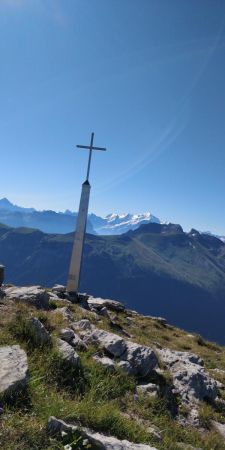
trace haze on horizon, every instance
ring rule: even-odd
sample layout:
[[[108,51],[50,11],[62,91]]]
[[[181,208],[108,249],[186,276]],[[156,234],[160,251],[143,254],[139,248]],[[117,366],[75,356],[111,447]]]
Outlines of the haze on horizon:
[[[224,79],[225,73],[225,2],[209,0],[172,0],[168,2],[164,0],[55,0],[0,0],[0,42],[1,62],[0,85],[1,100],[0,109],[1,182],[0,195],[21,206],[57,210],[78,210],[81,184],[84,180],[88,155],[84,151],[76,149],[75,144],[89,144],[91,131],[96,132],[95,144],[108,148],[106,153],[95,152],[90,177],[92,186],[90,211],[103,216],[111,212],[128,212],[135,213],[149,211],[162,219],[181,224],[186,229],[195,228],[225,235],[225,212],[224,203],[225,181],[224,173],[225,159],[224,143],[225,91]]]

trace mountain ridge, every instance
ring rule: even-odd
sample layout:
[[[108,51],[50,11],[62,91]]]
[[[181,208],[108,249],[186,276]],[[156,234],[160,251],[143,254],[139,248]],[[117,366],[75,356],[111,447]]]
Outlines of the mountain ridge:
[[[113,298],[129,302],[129,307],[145,314],[152,314],[165,317],[171,322],[188,330],[199,332],[208,339],[224,343],[225,339],[224,331],[225,265],[225,244],[217,238],[199,233],[194,230],[186,234],[180,225],[150,223],[120,236],[100,236],[87,234],[84,249],[84,261],[81,280],[81,291],[105,298]],[[0,230],[0,262],[6,266],[6,282],[20,285],[27,284],[39,284],[50,286],[56,283],[66,284],[73,240],[73,233],[61,235],[55,234],[46,234],[40,231],[23,228],[15,229],[2,226]]]
[[[37,228],[46,233],[66,233],[73,232],[76,226],[77,214],[79,213],[68,210],[61,212],[49,210],[38,211],[33,208],[24,208],[13,204],[6,198],[0,199],[0,223],[4,223],[10,226],[15,227],[25,226],[32,228]],[[121,234],[128,231],[128,230],[137,228],[140,224],[153,222],[160,223],[160,220],[149,212],[145,213],[139,214],[110,214],[103,218],[93,213],[88,214],[87,228],[87,232],[94,234],[102,234],[106,235],[113,234]]]

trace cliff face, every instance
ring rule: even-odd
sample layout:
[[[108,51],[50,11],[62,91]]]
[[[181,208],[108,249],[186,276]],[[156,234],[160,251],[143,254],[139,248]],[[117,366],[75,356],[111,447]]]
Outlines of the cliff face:
[[[189,334],[169,324],[161,317],[145,316],[129,309],[117,301],[82,295],[75,299],[68,296],[63,285],[46,290],[38,286],[22,287],[4,286],[1,293],[0,314],[0,391],[1,403],[0,410],[2,427],[0,437],[1,448],[5,450],[60,449],[153,450],[177,450],[181,449],[224,450],[225,418],[224,384],[225,380],[225,348],[206,341],[199,335]]]

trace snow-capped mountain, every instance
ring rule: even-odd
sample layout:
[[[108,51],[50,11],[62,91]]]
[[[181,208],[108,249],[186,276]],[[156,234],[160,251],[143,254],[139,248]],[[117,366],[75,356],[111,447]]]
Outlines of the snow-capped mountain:
[[[155,223],[160,223],[160,220],[149,212],[139,214],[117,214],[113,213],[108,215],[99,223],[97,227],[92,220],[92,217],[90,216],[93,226],[96,230],[98,234],[106,235],[115,234],[120,234],[124,233],[128,231],[137,229],[140,225],[154,222]]]
[[[77,213],[67,210],[64,212],[57,212],[49,210],[45,211],[38,211],[33,208],[24,208],[13,204],[7,199],[0,199],[0,223],[14,227],[24,227],[37,228],[44,232],[51,233],[68,233],[74,231],[77,217]],[[128,231],[137,229],[140,225],[152,222],[160,223],[160,220],[149,212],[141,214],[110,214],[105,217],[98,216],[92,213],[88,215],[87,231],[92,234],[113,235],[119,235]]]

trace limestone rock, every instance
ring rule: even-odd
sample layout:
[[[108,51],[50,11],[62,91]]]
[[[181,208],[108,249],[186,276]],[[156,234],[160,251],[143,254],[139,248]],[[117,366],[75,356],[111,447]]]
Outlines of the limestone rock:
[[[119,357],[125,352],[126,348],[126,344],[124,340],[122,338],[115,334],[102,330],[96,328],[92,331],[88,332],[85,334],[83,339],[86,344],[91,344],[96,345],[101,348],[105,350],[110,354],[115,357]]]
[[[124,305],[121,302],[113,300],[108,299],[96,298],[95,298],[91,296],[89,297],[88,297],[87,301],[90,308],[94,308],[98,310],[100,310],[104,307],[105,307],[111,310],[118,311],[124,311],[125,309]]]
[[[60,331],[60,338],[70,344],[70,345],[78,350],[86,350],[87,348],[86,344],[82,341],[78,335],[71,329],[69,328],[65,328]]]
[[[137,385],[136,389],[138,394],[143,394],[148,396],[155,397],[157,396],[159,392],[159,388],[156,384],[152,383],[143,383],[145,384],[141,384]]]
[[[93,358],[97,363],[101,364],[104,369],[106,369],[111,372],[115,371],[115,363],[109,358],[104,356],[102,357],[98,355],[94,355]]]
[[[33,334],[33,339],[38,346],[42,346],[50,342],[51,338],[49,333],[39,319],[35,317],[33,317],[28,322]]]
[[[132,443],[126,440],[120,440],[116,438],[111,436],[107,436],[100,433],[96,433],[86,428],[81,428],[77,425],[68,424],[62,420],[57,419],[54,417],[50,417],[48,423],[48,428],[50,432],[55,435],[57,434],[61,434],[63,431],[67,433],[71,432],[71,433],[79,431],[80,435],[83,439],[87,439],[92,446],[101,450],[158,450],[154,447],[150,447],[149,445]]]
[[[19,390],[25,387],[27,383],[28,379],[28,369],[27,356],[24,350],[18,345],[8,346],[0,347],[0,393],[4,393]]]
[[[121,357],[121,359],[126,361],[131,365],[133,374],[137,376],[143,377],[147,376],[150,372],[158,367],[158,361],[156,355],[152,349],[148,347],[144,346],[128,341],[126,341],[126,349],[125,353]]]
[[[120,358],[119,366],[128,374],[143,377],[147,376],[150,372],[158,367],[158,361],[154,352],[151,348],[144,346],[125,340],[116,334],[103,330],[101,330],[92,326],[92,330],[84,333],[83,340],[87,345],[92,344],[104,350],[113,357]]]
[[[165,348],[160,350],[160,355],[162,359],[166,364],[166,365],[171,366],[175,363],[181,361],[185,364],[191,363],[196,364],[201,366],[205,366],[204,365],[203,359],[198,356],[194,354],[188,352],[176,351]]]
[[[175,392],[179,394],[185,403],[207,400],[212,401],[216,399],[218,392],[217,384],[215,380],[210,377],[206,372],[204,368],[202,359],[195,355],[187,352],[178,352],[167,349],[161,349],[163,350],[158,350],[161,358],[167,366],[173,377],[173,381],[175,388]]]
[[[73,347],[66,342],[60,339],[57,339],[57,347],[60,354],[63,359],[64,360],[71,364],[74,367],[79,367],[80,365],[80,358],[79,356],[73,348]]]
[[[23,303],[29,304],[34,306],[38,308],[48,309],[49,305],[49,293],[44,289],[40,286],[32,286],[28,287],[11,287],[5,288],[5,291],[7,298]]]

